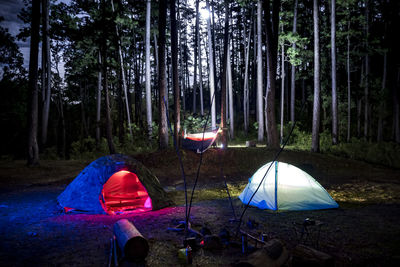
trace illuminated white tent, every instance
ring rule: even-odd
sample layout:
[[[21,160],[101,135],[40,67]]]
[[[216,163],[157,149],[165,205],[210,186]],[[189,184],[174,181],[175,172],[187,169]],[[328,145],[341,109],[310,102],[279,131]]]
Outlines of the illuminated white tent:
[[[312,177],[301,169],[287,163],[279,162],[275,161],[272,165],[269,171],[263,181],[262,180],[271,164],[271,161],[262,167],[250,178],[249,182],[239,197],[244,204],[248,203],[259,185],[261,181],[262,183],[250,203],[250,205],[261,209],[282,210],[310,210],[336,208],[339,206],[324,188]]]

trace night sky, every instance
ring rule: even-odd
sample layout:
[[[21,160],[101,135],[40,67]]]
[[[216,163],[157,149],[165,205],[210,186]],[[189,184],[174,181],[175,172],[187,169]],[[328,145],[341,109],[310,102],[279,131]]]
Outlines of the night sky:
[[[0,0],[0,16],[4,17],[4,21],[0,23],[1,26],[8,29],[11,35],[16,36],[19,32],[19,31],[24,25],[21,20],[17,16],[21,10],[24,6],[23,0]],[[25,42],[21,40],[15,40],[20,48],[21,53],[23,53],[24,57],[24,66],[27,67],[29,63],[29,39]]]
[[[0,16],[4,17],[4,21],[0,23],[1,26],[8,29],[11,35],[16,36],[19,32],[20,29],[24,27],[23,22],[17,17],[21,10],[25,6],[23,0],[0,0]],[[24,57],[24,67],[28,69],[29,63],[29,54],[30,48],[29,37],[26,41],[16,40],[16,42],[20,48],[20,50]],[[71,0],[60,0],[56,2],[63,2],[69,4]],[[40,45],[39,47],[39,54],[40,52]],[[39,67],[40,65],[40,60],[39,61]],[[39,57],[40,58],[40,54]]]

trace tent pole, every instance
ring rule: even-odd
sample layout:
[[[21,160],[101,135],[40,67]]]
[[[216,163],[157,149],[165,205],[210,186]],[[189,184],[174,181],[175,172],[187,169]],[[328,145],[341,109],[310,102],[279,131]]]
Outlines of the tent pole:
[[[235,211],[232,200],[227,183],[226,177],[223,173],[224,162],[225,154],[225,148],[222,149],[222,154],[223,154],[221,158],[220,164],[221,168],[220,167],[221,173],[221,177],[223,178],[224,182],[224,183],[229,200],[232,211],[234,217],[234,221],[237,221],[237,219]]]
[[[277,188],[278,174],[278,163],[279,162],[275,161],[275,210],[278,210],[277,192]]]

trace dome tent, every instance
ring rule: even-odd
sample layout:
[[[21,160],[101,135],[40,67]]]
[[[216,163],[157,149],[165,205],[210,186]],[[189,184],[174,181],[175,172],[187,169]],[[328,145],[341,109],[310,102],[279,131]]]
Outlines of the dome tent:
[[[112,213],[120,211],[133,210],[155,210],[163,208],[172,204],[156,177],[142,164],[130,156],[117,154],[102,157],[94,161],[85,168],[67,187],[57,198],[58,202],[66,211],[73,210],[94,213]]]
[[[324,188],[312,177],[301,169],[287,163],[279,162],[275,161],[268,172],[259,189],[249,204],[261,209],[282,210],[311,210],[337,208],[338,205]],[[272,162],[269,162],[256,171],[239,197],[244,204],[248,203],[262,180]]]

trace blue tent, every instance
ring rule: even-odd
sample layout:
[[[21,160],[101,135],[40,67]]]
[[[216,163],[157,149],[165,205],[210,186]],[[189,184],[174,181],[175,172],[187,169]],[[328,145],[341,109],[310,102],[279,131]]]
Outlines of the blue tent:
[[[312,177],[301,169],[287,163],[274,161],[271,167],[267,174],[266,173],[272,162],[269,162],[255,172],[255,174],[250,178],[249,182],[239,197],[244,204],[247,204],[258,187],[261,182],[261,185],[251,201],[250,205],[261,209],[282,210],[310,210],[338,208],[338,205],[324,188]]]
[[[117,154],[102,157],[94,161],[83,170],[67,187],[57,198],[58,202],[66,211],[75,210],[94,213],[107,213],[112,214],[116,212],[128,211],[138,211],[155,210],[163,208],[172,204],[156,177],[142,164],[130,156]]]

